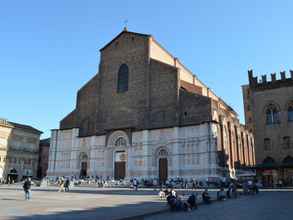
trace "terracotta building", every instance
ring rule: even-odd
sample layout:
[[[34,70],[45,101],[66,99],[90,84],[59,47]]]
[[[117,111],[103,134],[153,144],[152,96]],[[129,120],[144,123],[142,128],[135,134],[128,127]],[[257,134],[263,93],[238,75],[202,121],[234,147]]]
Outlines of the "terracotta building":
[[[254,165],[254,141],[251,133],[240,123],[236,112],[203,83],[175,57],[162,47],[151,35],[131,32],[124,30],[100,50],[101,55],[98,73],[77,92],[76,108],[60,122],[60,128],[52,130],[48,172],[48,176],[73,175],[82,177],[89,176],[98,176],[104,178],[127,179],[133,178],[156,179],[163,181],[169,178],[181,177],[186,178],[206,179],[210,178],[235,177],[246,172],[245,167]]]
[[[288,184],[293,184],[293,98],[293,71],[290,71],[289,74],[284,71],[280,72],[280,77],[277,77],[276,73],[272,73],[270,79],[265,75],[264,75],[259,79],[253,76],[253,70],[248,70],[249,84],[243,86],[243,94],[245,113],[245,119],[247,127],[254,133],[255,141],[255,151],[258,172],[265,185],[275,185],[279,183]]]
[[[40,136],[42,132],[30,126],[12,122],[10,122],[4,119],[0,119],[0,180],[6,182],[14,182],[22,180],[25,177],[36,177],[37,173],[38,160],[39,142]]]
[[[39,154],[38,171],[38,178],[42,178],[46,176],[47,174],[48,165],[49,157],[49,156],[50,138],[46,138],[48,139],[44,139],[40,140],[39,149]]]

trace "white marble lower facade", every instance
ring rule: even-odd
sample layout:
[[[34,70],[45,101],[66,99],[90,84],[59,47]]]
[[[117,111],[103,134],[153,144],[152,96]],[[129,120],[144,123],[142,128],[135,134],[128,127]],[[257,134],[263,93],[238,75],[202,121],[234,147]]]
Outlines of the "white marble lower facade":
[[[125,161],[125,179],[138,178],[150,179],[159,178],[159,160],[163,158],[167,159],[167,178],[174,178],[179,177],[200,179],[210,177],[219,177],[221,176],[217,161],[217,153],[218,149],[217,142],[217,125],[212,123],[205,123],[200,125],[183,127],[178,127],[150,130],[146,130],[127,133],[121,130],[115,131],[108,136],[104,135],[100,136],[78,137],[79,131],[77,128],[68,130],[52,130],[49,160],[48,176],[80,176],[82,167],[86,167],[86,176],[96,176],[104,178],[114,178],[115,172],[115,162],[120,160]]]

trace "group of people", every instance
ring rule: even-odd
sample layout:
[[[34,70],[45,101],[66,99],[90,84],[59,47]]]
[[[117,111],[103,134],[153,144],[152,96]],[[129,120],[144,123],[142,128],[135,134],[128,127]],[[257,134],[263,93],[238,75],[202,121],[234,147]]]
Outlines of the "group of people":
[[[165,193],[167,202],[169,206],[172,211],[189,211],[193,209],[197,209],[196,194],[194,193],[191,194],[185,202],[182,197],[177,194],[172,188],[170,191],[166,190],[163,192]]]
[[[31,180],[32,179],[28,177],[28,179],[27,177],[23,183],[23,188],[25,195],[25,200],[30,200],[31,198],[31,186],[33,185]],[[57,182],[58,182],[59,190],[57,191],[62,192],[69,192],[70,182],[70,180],[68,178],[66,179],[62,177],[60,178],[59,178]]]
[[[66,178],[62,177],[60,178],[59,178],[57,182],[59,187],[59,192],[69,192],[70,182],[69,178]]]
[[[189,195],[185,201],[183,200],[183,196],[178,195],[174,189],[166,190],[168,189],[164,190],[161,190],[159,194],[160,197],[166,197],[167,203],[172,211],[189,211],[198,207],[197,204],[197,193],[194,191]],[[237,186],[236,183],[231,182],[228,187],[226,191],[225,191],[224,187],[221,186],[217,192],[217,196],[215,199],[219,201],[223,201],[227,199],[235,198],[239,197],[238,196]],[[255,194],[259,193],[257,185],[252,182],[253,183],[244,184],[242,185],[243,189],[243,195],[254,194]],[[201,195],[203,204],[210,204],[212,203],[212,199],[207,188],[205,188]],[[247,194],[247,189],[249,193]]]

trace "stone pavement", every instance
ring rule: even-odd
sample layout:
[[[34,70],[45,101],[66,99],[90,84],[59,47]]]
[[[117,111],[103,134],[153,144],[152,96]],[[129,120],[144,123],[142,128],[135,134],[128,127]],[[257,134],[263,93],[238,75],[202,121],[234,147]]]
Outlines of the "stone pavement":
[[[138,219],[178,219],[182,220],[186,218],[194,217],[204,219],[214,219],[216,212],[221,216],[225,216],[231,210],[231,215],[238,218],[237,210],[247,207],[258,209],[257,207],[264,209],[263,203],[274,203],[274,199],[283,199],[285,203],[284,207],[289,204],[293,207],[293,192],[266,192],[262,193],[258,196],[243,196],[238,199],[229,200],[222,203],[216,202],[210,206],[201,205],[199,209],[189,213],[170,213],[164,199],[162,202],[157,196],[158,192],[151,189],[142,189],[138,191],[134,191],[130,189],[104,189],[88,187],[75,187],[70,193],[58,193],[56,187],[43,188],[37,187],[33,187],[33,197],[31,201],[24,201],[24,195],[21,186],[0,186],[0,219],[10,219],[17,220],[36,219],[41,220],[54,219],[69,220],[82,219],[101,219],[106,220],[129,219],[133,220]],[[245,216],[248,212],[246,209],[240,216]],[[180,194],[187,193],[183,190],[177,190]],[[210,192],[213,198],[216,192]],[[281,208],[282,200],[277,205]],[[219,219],[234,219],[232,218],[216,218]],[[157,216],[156,213],[162,213]],[[272,207],[269,211],[273,211]],[[208,216],[212,213],[212,217]]]

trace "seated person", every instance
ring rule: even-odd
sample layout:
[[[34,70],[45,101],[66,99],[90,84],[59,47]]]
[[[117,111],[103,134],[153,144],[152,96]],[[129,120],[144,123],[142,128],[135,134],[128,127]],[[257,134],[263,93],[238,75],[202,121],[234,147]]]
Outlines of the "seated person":
[[[177,200],[176,197],[171,194],[169,194],[166,199],[169,206],[171,210],[171,211],[175,211],[176,209],[176,204]]]
[[[192,193],[187,200],[187,203],[191,209],[197,209],[196,196],[194,193]]]
[[[160,199],[162,199],[166,197],[166,195],[164,191],[162,189],[161,191],[160,189],[159,194]]]
[[[178,211],[189,211],[190,209],[189,204],[185,202],[182,201],[182,197],[181,196],[177,196],[176,199],[176,206],[175,210]]]
[[[211,199],[208,193],[208,191],[206,188],[202,194],[202,199],[205,204],[210,204],[211,203]]]
[[[222,201],[226,199],[225,192],[223,186],[222,188],[221,186],[220,191],[217,192],[217,199],[218,201]]]

